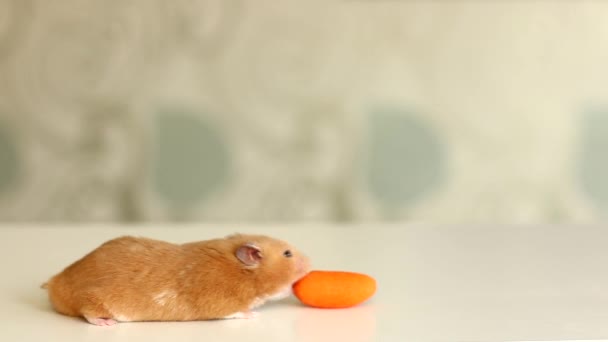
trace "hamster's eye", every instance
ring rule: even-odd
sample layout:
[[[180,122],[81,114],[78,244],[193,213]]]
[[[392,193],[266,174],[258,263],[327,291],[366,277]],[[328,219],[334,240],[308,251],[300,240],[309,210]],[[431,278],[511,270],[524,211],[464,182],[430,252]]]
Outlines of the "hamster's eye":
[[[284,256],[289,258],[292,257],[292,252],[289,250],[285,250],[283,254]]]

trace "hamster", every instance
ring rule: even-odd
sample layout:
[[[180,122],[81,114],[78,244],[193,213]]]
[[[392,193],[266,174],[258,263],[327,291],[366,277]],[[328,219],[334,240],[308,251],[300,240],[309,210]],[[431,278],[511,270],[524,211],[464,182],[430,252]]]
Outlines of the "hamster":
[[[57,312],[71,316],[81,316],[94,325],[112,325],[118,322],[143,321],[184,321],[255,317],[258,313],[251,311],[268,300],[281,299],[291,294],[292,285],[310,271],[309,259],[287,243],[267,236],[235,234],[224,238],[181,244],[176,244],[152,239],[128,236],[120,237],[106,242],[50,279],[43,287],[47,289],[51,304]]]

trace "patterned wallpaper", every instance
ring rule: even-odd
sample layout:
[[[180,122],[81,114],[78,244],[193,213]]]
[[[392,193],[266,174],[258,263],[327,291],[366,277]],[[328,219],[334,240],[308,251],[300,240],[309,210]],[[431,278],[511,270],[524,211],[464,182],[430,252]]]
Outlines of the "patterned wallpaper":
[[[185,220],[248,222],[289,221],[392,221],[477,223],[588,222],[604,220],[608,207],[608,163],[604,154],[608,146],[608,1],[371,1],[301,2],[208,0],[0,0],[0,221],[154,221]]]

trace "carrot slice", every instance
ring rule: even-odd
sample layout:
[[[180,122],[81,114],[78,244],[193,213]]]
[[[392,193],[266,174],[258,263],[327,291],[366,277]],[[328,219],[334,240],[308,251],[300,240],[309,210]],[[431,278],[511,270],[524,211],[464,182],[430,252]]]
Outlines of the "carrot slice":
[[[369,299],[376,292],[376,281],[371,277],[367,275],[359,273],[339,271],[312,271],[293,285],[293,291],[295,295],[303,304],[314,307],[321,308],[345,308],[357,305]]]

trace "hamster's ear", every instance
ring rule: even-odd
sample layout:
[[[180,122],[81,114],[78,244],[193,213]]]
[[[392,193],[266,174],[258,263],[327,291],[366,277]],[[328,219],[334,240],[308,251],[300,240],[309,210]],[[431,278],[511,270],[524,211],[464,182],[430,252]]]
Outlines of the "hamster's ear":
[[[248,266],[257,266],[262,258],[262,254],[260,248],[252,244],[249,243],[242,245],[237,249],[236,254],[237,258],[243,263]]]

